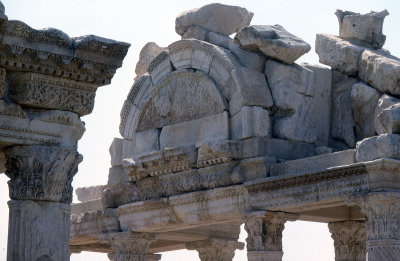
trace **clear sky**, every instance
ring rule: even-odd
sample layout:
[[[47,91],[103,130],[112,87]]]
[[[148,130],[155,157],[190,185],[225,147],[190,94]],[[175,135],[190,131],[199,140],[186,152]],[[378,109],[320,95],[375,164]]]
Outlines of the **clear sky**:
[[[75,188],[79,187],[106,184],[110,159],[108,149],[114,137],[119,137],[118,127],[120,110],[133,82],[135,65],[141,48],[148,42],[153,41],[164,47],[179,39],[174,29],[175,17],[183,11],[201,6],[213,1],[185,0],[158,1],[154,0],[115,0],[111,1],[101,0],[2,0],[10,20],[21,20],[34,28],[54,27],[63,31],[72,36],[91,34],[131,43],[132,45],[124,61],[123,67],[117,71],[111,85],[100,88],[97,93],[94,111],[91,115],[82,118],[86,123],[86,132],[79,143],[79,151],[84,157],[84,161],[80,164],[78,173],[72,182]],[[266,1],[247,0],[218,1],[218,2],[245,7],[254,13],[252,24],[268,25],[280,24],[290,32],[302,38],[312,45],[313,49],[297,61],[299,62],[318,63],[318,58],[314,51],[315,34],[320,33],[338,34],[338,22],[334,13],[336,9],[341,9],[364,13],[371,11],[389,10],[390,15],[385,19],[384,29],[387,39],[384,48],[389,49],[393,55],[400,57],[400,5],[399,0],[273,0]],[[325,224],[302,222],[289,222],[286,227],[283,240],[285,256],[283,260],[310,261],[334,261],[333,244]],[[8,211],[7,203],[8,197],[7,176],[0,174],[0,261],[6,260],[6,254]],[[196,253],[191,251],[177,251],[163,255],[162,261],[198,260]],[[108,260],[105,255],[84,253],[77,255],[72,255],[71,260],[99,261]],[[238,251],[234,260],[239,261],[247,260],[245,251]],[[241,234],[241,241],[245,240],[245,233]]]

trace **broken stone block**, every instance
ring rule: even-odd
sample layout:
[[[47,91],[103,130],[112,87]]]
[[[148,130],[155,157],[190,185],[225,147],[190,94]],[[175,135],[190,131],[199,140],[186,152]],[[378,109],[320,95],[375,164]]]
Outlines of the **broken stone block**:
[[[253,137],[271,137],[271,128],[272,126],[268,111],[260,107],[254,107],[244,106],[237,114],[231,117],[231,131],[232,139],[243,139]]]
[[[227,35],[222,34],[210,31],[207,35],[205,39],[207,42],[217,45],[226,49],[230,49],[230,47],[233,43],[233,39]]]
[[[195,25],[188,27],[185,32],[182,36],[182,39],[195,39],[203,41],[206,39],[207,33],[210,32],[206,29],[198,25]]]
[[[385,17],[390,14],[386,10],[379,12],[371,12],[367,14],[361,15],[361,14],[348,11],[337,10],[335,13],[338,19],[339,23],[339,34],[341,38],[348,39],[353,39],[361,41],[370,44],[375,48],[380,48],[385,44],[386,36],[382,32],[383,24]]]
[[[367,161],[371,161],[377,159],[383,158],[387,158],[400,159],[400,135],[394,134],[381,134],[383,135],[371,137],[363,140],[357,143],[357,148],[356,159],[358,162]]]
[[[159,150],[160,145],[159,144],[160,129],[152,129],[135,133],[132,141],[128,140],[124,140],[122,146],[122,159],[131,158],[135,158],[143,154]]]
[[[241,47],[248,50],[261,52],[268,57],[282,61],[289,64],[293,63],[300,57],[311,50],[310,45],[298,37],[289,33],[280,25],[253,25],[243,29],[235,35],[234,41]]]
[[[153,84],[157,84],[161,79],[169,73],[172,72],[173,68],[170,61],[168,52],[164,50],[164,51],[160,52],[150,63],[148,66],[148,71],[151,77]]]
[[[236,6],[232,6],[215,3],[214,4],[210,4],[194,9],[183,12],[175,19],[175,30],[180,36],[184,35],[188,28],[194,25],[198,25],[208,30],[227,35],[230,35],[249,25],[254,14],[246,9]]]
[[[83,187],[77,188],[75,192],[79,201],[81,202],[85,202],[93,200],[102,198],[102,195],[103,191],[108,187],[105,185],[97,185],[99,186]]]
[[[382,127],[382,123],[379,118],[380,114],[386,109],[390,107],[395,104],[400,104],[400,100],[386,94],[384,94],[379,99],[375,109],[374,116],[374,126],[376,131],[378,135],[384,134],[387,127],[383,126]]]
[[[400,134],[400,103],[396,103],[398,104],[393,105],[388,108],[383,110],[378,116],[379,125],[381,126],[383,132],[386,133],[396,134]]]
[[[270,169],[271,164],[272,164],[276,163],[276,159],[272,157],[267,157],[263,156],[261,157],[250,158],[248,159],[242,160],[236,170],[240,172],[240,176],[242,176],[243,181],[248,181],[267,177],[269,175]]]
[[[358,75],[360,79],[375,88],[381,92],[386,93],[390,93],[394,95],[400,95],[400,60],[397,58],[392,56],[384,55],[376,51],[369,50],[365,49],[360,58],[359,65],[359,71]]]
[[[331,119],[331,109],[332,77],[332,73],[331,69],[316,65],[304,64],[300,64],[304,67],[314,72],[314,94],[313,99],[315,106],[313,117],[315,118],[317,139],[315,144],[319,146],[327,146],[329,142],[330,135]]]
[[[331,133],[332,137],[341,141],[345,142],[345,144],[351,148],[354,148],[356,139],[354,131],[355,127],[355,122],[353,116],[351,94],[352,86],[358,81],[336,71],[333,71],[332,86],[332,118]]]
[[[163,127],[161,131],[160,138],[160,149],[196,145],[197,148],[202,143],[215,140],[224,140],[229,139],[229,118],[227,112],[223,112],[223,113],[210,116],[199,119],[183,122]]]
[[[357,140],[361,140],[365,138],[370,137],[375,135],[374,118],[374,114],[375,108],[377,104],[381,94],[373,88],[361,82],[353,85],[351,91],[351,95],[353,111],[354,119],[356,126],[356,132]]]
[[[355,45],[349,42],[338,37],[332,35],[322,34],[317,34],[315,46],[315,50],[319,57],[319,62],[326,65],[330,66],[334,70],[338,71],[344,74],[351,76],[357,75],[359,68],[359,58],[361,54],[365,48]]]
[[[309,143],[315,142],[316,138],[316,124],[314,114],[314,104],[313,100],[314,90],[314,73],[306,68],[296,64],[292,65],[283,64],[269,59],[266,63],[265,74],[267,76],[275,106],[275,112],[274,135],[279,138]]]
[[[197,165],[199,168],[231,161],[233,159],[237,159],[241,157],[239,142],[231,140],[218,140],[201,144],[198,150]]]
[[[135,71],[136,75],[136,78],[146,73],[149,65],[152,60],[162,51],[165,49],[153,42],[149,42],[144,46],[140,52],[139,56],[139,60],[136,65]]]
[[[110,187],[120,185],[128,181],[128,177],[125,171],[123,166],[114,167],[116,166],[109,168],[108,181],[107,186]]]
[[[263,72],[265,67],[265,63],[266,59],[265,56],[249,51],[243,49],[236,44],[232,43],[230,46],[231,51],[238,59],[244,66],[251,68],[260,72]]]
[[[109,151],[111,158],[111,165],[114,166],[121,166],[122,164],[123,156],[122,158],[123,144],[124,140],[119,138],[114,138],[114,139],[109,149]]]

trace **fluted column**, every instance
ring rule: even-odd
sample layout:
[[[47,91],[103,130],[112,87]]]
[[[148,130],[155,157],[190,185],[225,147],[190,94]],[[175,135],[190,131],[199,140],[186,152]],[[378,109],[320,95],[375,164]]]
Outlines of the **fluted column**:
[[[148,254],[150,259],[153,255],[147,253],[150,243],[156,240],[156,235],[151,233],[124,232],[119,232],[117,233],[105,234],[100,236],[100,241],[105,242],[111,243],[111,248],[114,252],[108,255],[109,259],[115,261],[146,261]],[[154,260],[153,258],[148,260]]]
[[[238,242],[235,240],[229,239],[225,239],[213,238],[210,239],[192,242],[186,244],[186,248],[189,250],[196,250],[198,253],[201,261],[232,261],[235,254],[235,250],[238,249],[242,250],[244,247],[244,243]]]
[[[71,184],[73,176],[76,174],[78,165],[83,159],[75,150],[51,146],[15,146],[5,150],[7,162],[6,174],[10,179],[8,183],[10,196],[9,207],[9,227],[7,261],[53,260],[62,261],[69,260],[69,235],[70,203],[72,199],[72,189]]]
[[[350,205],[356,205],[360,206],[361,210],[365,217],[366,232],[367,238],[366,242],[367,258],[368,261],[396,261],[400,260],[400,192],[374,192],[366,195],[354,198],[349,201]]]
[[[335,253],[335,261],[366,261],[366,236],[365,221],[345,221],[343,222],[337,222],[329,223],[328,227],[332,237],[334,241]]]
[[[246,215],[245,220],[245,229],[248,234],[246,241],[247,243],[247,255],[249,261],[281,261],[283,256],[282,245],[282,234],[284,227],[286,221],[295,221],[298,217],[298,215],[289,213],[281,212],[261,211],[259,212],[253,212]]]

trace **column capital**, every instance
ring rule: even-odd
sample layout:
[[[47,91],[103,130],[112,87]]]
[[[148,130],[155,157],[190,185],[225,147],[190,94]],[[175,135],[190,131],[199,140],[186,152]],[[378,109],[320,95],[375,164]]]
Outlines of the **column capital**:
[[[345,261],[349,260],[360,261],[365,261],[366,255],[366,230],[364,221],[345,221],[341,222],[337,222],[329,223],[328,226],[331,236],[334,241],[335,253],[335,261]]]
[[[155,241],[157,238],[156,234],[150,233],[143,233],[133,232],[127,231],[129,232],[121,232],[106,234],[104,234],[99,237],[100,241],[104,242],[111,243],[111,247],[114,252],[114,257],[113,257],[115,261],[145,261],[148,248],[151,242]]]
[[[14,146],[6,149],[5,152],[7,162],[6,165],[7,170],[5,174],[10,178],[9,184],[10,198],[17,200],[40,200],[67,203],[71,203],[73,189],[71,185],[72,180],[78,169],[78,165],[82,160],[82,156],[74,149],[64,148],[53,146],[45,146],[34,145],[30,146]]]
[[[244,243],[231,239],[210,238],[205,240],[191,242],[186,244],[186,248],[189,250],[194,250],[198,251],[201,261],[212,261],[216,260],[223,261],[232,261],[235,254],[236,249],[244,250]]]

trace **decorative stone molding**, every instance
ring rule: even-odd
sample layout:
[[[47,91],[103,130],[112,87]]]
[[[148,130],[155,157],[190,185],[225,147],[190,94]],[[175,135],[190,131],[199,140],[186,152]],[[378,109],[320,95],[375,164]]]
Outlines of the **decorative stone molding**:
[[[366,194],[353,197],[348,200],[349,205],[357,205],[361,208],[361,212],[365,215],[366,221],[365,221],[367,241],[366,240],[367,258],[368,261],[373,261],[384,260],[393,261],[397,260],[400,255],[400,192],[373,192]]]
[[[86,83],[72,80],[35,73],[13,73],[10,77],[9,95],[12,100],[17,103],[28,107],[65,110],[77,113],[80,117],[91,113],[93,109],[95,95],[98,85]]]
[[[216,260],[221,261],[232,261],[235,254],[236,249],[244,250],[244,243],[239,242],[227,239],[212,238],[207,240],[197,241],[191,242],[186,244],[186,248],[189,250],[195,250],[199,253],[200,261],[214,261]]]
[[[7,165],[6,175],[10,178],[9,185],[11,199],[24,200],[41,200],[68,203],[72,203],[72,195],[73,189],[71,185],[73,177],[78,172],[78,165],[82,160],[82,156],[74,150],[65,148],[45,146],[14,146],[5,150]]]
[[[366,236],[365,221],[344,221],[342,222],[336,222],[328,224],[329,230],[334,241],[335,253],[335,261],[346,261],[350,260],[355,261],[366,261]]]
[[[156,235],[149,233],[125,232],[116,232],[118,233],[104,234],[100,236],[100,241],[105,242],[111,243],[111,247],[114,252],[114,257],[113,257],[115,261],[146,261],[146,254],[150,243],[156,240]]]
[[[250,213],[245,216],[245,229],[248,234],[246,241],[247,243],[248,259],[254,261],[258,260],[273,261],[281,261],[283,256],[282,247],[282,234],[284,227],[285,221],[295,221],[300,216],[296,214],[282,212],[260,211]]]

